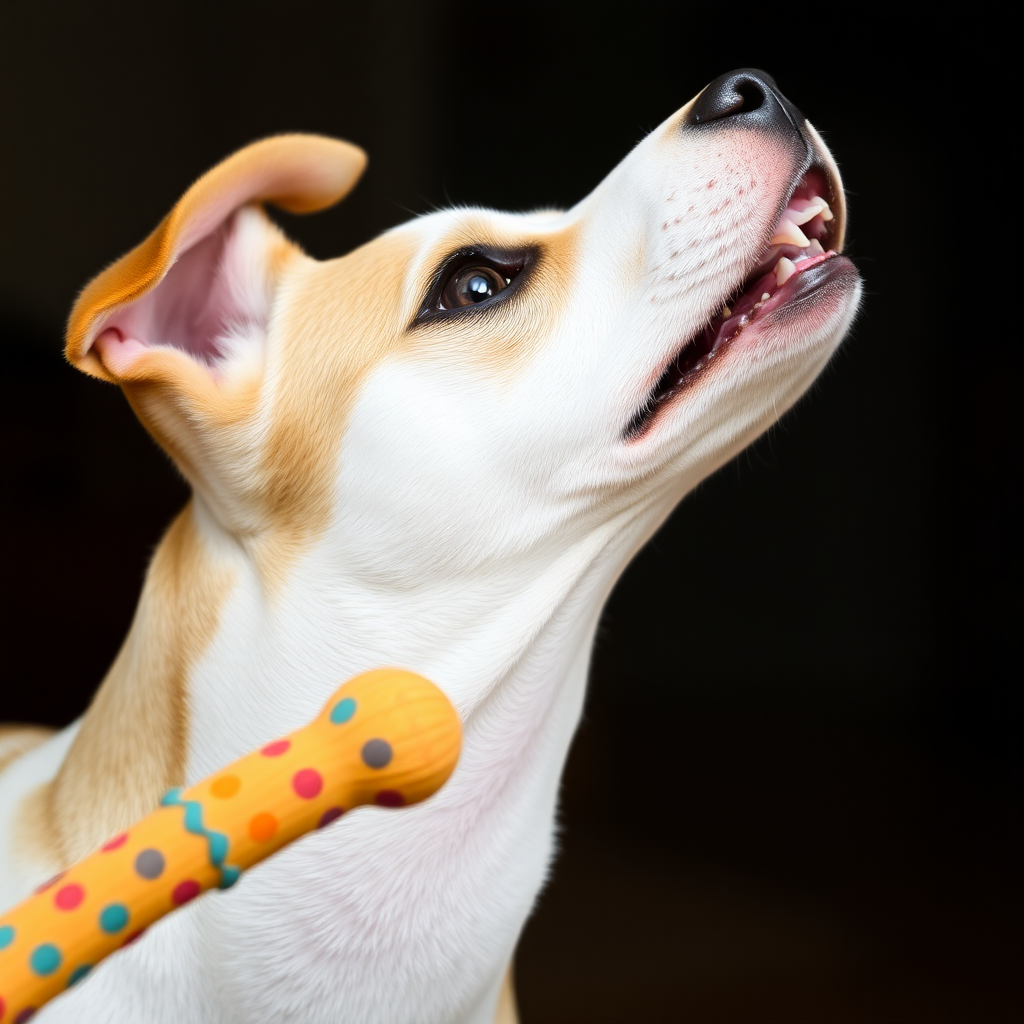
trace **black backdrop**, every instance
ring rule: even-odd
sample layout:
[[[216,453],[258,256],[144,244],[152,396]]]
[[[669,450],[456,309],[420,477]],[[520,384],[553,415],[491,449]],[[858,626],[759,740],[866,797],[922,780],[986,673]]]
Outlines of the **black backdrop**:
[[[691,495],[621,580],[601,623],[587,708],[566,772],[559,861],[521,944],[516,967],[524,1022],[1000,1021],[1021,1019],[1019,684],[1019,591],[995,600],[992,581],[1015,582],[1009,533],[1020,507],[980,458],[978,439],[1011,434],[1012,400],[996,358],[969,359],[973,337],[953,322],[961,293],[956,232],[977,198],[956,167],[975,139],[957,107],[981,63],[968,21],[925,45],[915,26],[899,30],[876,7],[838,19],[823,11],[635,2],[512,6],[391,1],[368,5],[6,5],[2,16],[3,226],[0,319],[3,329],[7,658],[0,717],[65,724],[81,713],[125,634],[148,556],[186,491],[114,389],[78,375],[61,361],[61,325],[78,286],[150,231],[193,177],[243,143],[282,130],[312,130],[351,139],[370,151],[370,171],[348,202],[313,219],[284,218],[288,232],[317,257],[339,254],[410,215],[450,201],[517,209],[570,204],[588,191],[641,137],[715,76],[735,66],[764,66],[828,138],[850,189],[850,250],[865,276],[868,296],[853,334],[809,396],[771,433]],[[655,753],[649,775],[624,772],[620,751],[641,732]]]

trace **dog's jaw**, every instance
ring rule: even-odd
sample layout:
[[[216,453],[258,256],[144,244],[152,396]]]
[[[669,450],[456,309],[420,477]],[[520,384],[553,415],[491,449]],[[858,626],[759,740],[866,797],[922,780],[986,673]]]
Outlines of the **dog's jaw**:
[[[767,245],[742,283],[735,286],[701,331],[681,345],[663,369],[655,385],[648,392],[624,434],[629,441],[639,441],[653,429],[657,421],[700,378],[706,376],[716,360],[745,333],[748,353],[757,349],[749,341],[771,317],[790,321],[788,345],[799,345],[801,335],[816,335],[820,324],[808,331],[801,331],[800,317],[815,314],[806,307],[814,304],[817,290],[826,288],[833,274],[841,278],[853,272],[848,260],[839,257],[845,226],[842,192],[828,154],[822,150],[822,156],[803,172],[776,221]],[[665,232],[682,218],[676,217],[661,224]],[[732,201],[728,197],[720,201],[723,208]],[[737,195],[743,195],[743,184],[736,186]]]

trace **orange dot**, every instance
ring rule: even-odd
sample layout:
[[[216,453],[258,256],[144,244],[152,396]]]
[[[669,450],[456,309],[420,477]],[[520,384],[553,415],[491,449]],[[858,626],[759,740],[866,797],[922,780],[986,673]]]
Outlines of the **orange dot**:
[[[248,828],[249,835],[254,841],[265,842],[274,837],[278,828],[278,821],[275,816],[269,813],[263,812],[256,815],[250,820]]]
[[[225,799],[234,796],[239,790],[241,786],[241,781],[236,775],[224,775],[215,779],[211,785],[211,793],[216,797]]]

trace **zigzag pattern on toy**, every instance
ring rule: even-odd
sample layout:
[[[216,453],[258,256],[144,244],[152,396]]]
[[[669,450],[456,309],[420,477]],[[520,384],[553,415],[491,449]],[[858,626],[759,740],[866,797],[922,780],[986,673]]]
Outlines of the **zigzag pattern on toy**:
[[[202,805],[199,801],[182,799],[183,787],[176,787],[167,792],[161,801],[161,806],[179,806],[184,808],[183,824],[186,830],[192,834],[200,836],[207,840],[210,862],[221,870],[219,888],[226,889],[232,886],[241,875],[241,870],[233,865],[225,865],[230,843],[228,838],[225,834],[207,829],[202,823]]]

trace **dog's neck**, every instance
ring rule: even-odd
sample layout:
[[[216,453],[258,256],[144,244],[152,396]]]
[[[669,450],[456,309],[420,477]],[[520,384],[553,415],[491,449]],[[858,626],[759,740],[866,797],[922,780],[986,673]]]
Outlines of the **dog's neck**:
[[[194,783],[247,751],[310,720],[340,681],[368,668],[389,665],[407,666],[438,681],[457,705],[466,731],[462,764],[451,786],[453,801],[485,800],[531,761],[548,784],[551,817],[558,780],[583,699],[589,651],[600,608],[616,576],[638,544],[636,524],[611,523],[553,554],[543,550],[471,573],[440,570],[422,586],[387,589],[347,572],[330,536],[295,563],[288,580],[268,579],[260,551],[222,529],[199,497],[195,497],[174,522],[155,553],[128,637],[87,714],[49,794],[61,860],[73,861],[151,809],[169,786]]]

